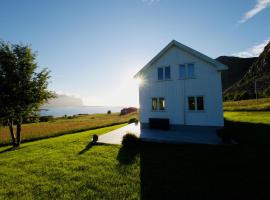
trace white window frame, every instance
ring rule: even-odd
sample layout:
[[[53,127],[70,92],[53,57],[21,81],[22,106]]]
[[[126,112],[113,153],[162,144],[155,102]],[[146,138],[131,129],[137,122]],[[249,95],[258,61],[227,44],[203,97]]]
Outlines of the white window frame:
[[[188,95],[186,99],[187,103],[187,110],[190,112],[206,112],[205,100],[205,98],[206,100],[205,95]],[[190,110],[189,107],[189,103],[188,101],[189,97],[194,97],[195,103],[195,110]],[[198,110],[197,107],[197,98],[199,97],[203,97],[203,108],[205,109],[201,110]]]
[[[154,112],[165,112],[166,110],[166,98],[164,96],[161,96],[157,97],[151,97],[151,111]],[[152,104],[153,99],[157,99],[157,109],[155,110],[153,109]],[[162,111],[160,108],[160,99],[164,99],[164,105],[165,103],[164,108]]]
[[[188,63],[183,63],[178,65],[178,79],[180,80],[195,79],[196,77],[196,72],[195,67],[196,69],[195,65],[196,66],[194,62],[190,62]],[[192,77],[189,77],[188,74],[188,65],[189,65],[191,64],[193,65],[193,69],[194,73]],[[184,65],[184,70],[185,68],[184,72],[184,74],[185,72],[184,77],[180,77],[180,68],[183,67]]]
[[[166,65],[166,66],[157,67],[157,80],[160,81],[165,81],[172,80],[172,76],[171,69],[172,69],[170,65]],[[169,67],[170,69],[170,78],[166,78],[165,74],[166,76],[165,71],[166,67]],[[158,72],[161,67],[163,70],[163,79],[159,79],[158,74],[159,76],[159,72]]]

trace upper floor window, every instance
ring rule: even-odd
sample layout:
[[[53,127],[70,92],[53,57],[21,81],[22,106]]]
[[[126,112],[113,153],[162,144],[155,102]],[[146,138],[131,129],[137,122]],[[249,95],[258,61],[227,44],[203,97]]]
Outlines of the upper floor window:
[[[171,75],[170,66],[166,66],[168,67],[165,67],[165,80],[171,79]]]
[[[179,78],[181,79],[185,79],[186,77],[186,68],[184,64],[181,64],[179,67]]]
[[[165,66],[167,67],[160,67],[157,69],[158,75],[158,80],[167,80],[171,79],[171,73],[170,66]]]
[[[194,78],[195,77],[194,70],[194,64],[190,63],[192,64],[187,64],[187,77],[190,78]]]
[[[179,67],[179,79],[181,79],[194,78],[195,76],[195,72],[194,65],[193,63],[190,63],[186,64],[180,64]]]
[[[159,68],[158,69],[158,80],[163,80],[163,68],[161,67]]]

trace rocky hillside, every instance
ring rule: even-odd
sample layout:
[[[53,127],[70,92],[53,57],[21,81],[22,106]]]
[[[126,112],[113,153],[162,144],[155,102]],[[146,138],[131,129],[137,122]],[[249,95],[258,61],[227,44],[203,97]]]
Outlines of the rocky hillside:
[[[242,78],[237,82],[227,89],[224,90],[224,98],[227,99],[239,100],[242,99],[250,99],[255,98],[255,84],[256,86],[257,92],[259,97],[269,97],[270,95],[270,41],[266,46],[263,51],[258,58],[251,66]]]
[[[247,58],[242,58],[230,56],[221,56],[217,58],[216,59],[216,60],[228,66],[228,70],[223,71],[222,74],[222,83],[223,91],[227,89],[235,83],[239,81],[247,72],[251,66],[257,59],[257,57]]]

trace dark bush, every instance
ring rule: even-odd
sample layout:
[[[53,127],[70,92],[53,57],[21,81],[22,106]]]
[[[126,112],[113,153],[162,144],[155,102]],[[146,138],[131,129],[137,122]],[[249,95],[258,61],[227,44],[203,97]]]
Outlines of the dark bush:
[[[42,122],[46,122],[53,121],[54,120],[53,116],[41,116],[40,118],[39,116],[39,121]]]
[[[31,123],[35,123],[39,122],[39,118],[41,117],[37,116],[30,116],[32,117],[27,117],[23,118],[23,122],[24,124]]]
[[[230,131],[225,128],[222,128],[217,130],[217,134],[221,139],[223,143],[227,144],[231,144],[232,142],[232,137]]]
[[[92,139],[93,143],[96,143],[98,140],[98,135],[94,134]]]
[[[129,123],[128,121],[129,124],[134,123],[138,123],[138,119],[136,118],[133,118],[129,119]]]
[[[111,110],[109,110],[108,109],[107,114],[111,114]]]
[[[127,133],[127,134],[123,136],[122,143],[123,147],[134,147],[138,146],[140,142],[140,138],[138,138],[135,134],[131,133]]]

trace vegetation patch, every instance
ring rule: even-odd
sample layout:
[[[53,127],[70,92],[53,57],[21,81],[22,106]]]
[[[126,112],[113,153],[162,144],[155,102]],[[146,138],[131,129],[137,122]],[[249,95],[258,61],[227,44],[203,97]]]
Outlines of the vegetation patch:
[[[56,118],[53,120],[48,122],[44,122],[27,124],[22,124],[22,141],[30,141],[45,138],[57,136],[65,134],[74,133],[79,131],[83,131],[93,129],[119,124],[126,123],[132,118],[137,117],[137,113],[133,113],[126,115],[120,115],[116,113],[108,115],[106,114],[82,115],[81,115],[71,119],[65,118]],[[10,135],[8,128],[4,126],[0,127],[0,145],[10,144],[11,140]],[[15,126],[14,129],[15,131]]]
[[[259,100],[253,99],[249,100],[233,101],[227,101],[223,103],[224,112],[225,111],[270,111],[270,98],[263,98],[261,99],[257,99]]]
[[[138,146],[140,142],[140,138],[136,137],[138,136],[133,133],[128,132],[127,134],[123,136],[122,143],[123,147],[128,148],[136,147]]]

